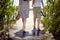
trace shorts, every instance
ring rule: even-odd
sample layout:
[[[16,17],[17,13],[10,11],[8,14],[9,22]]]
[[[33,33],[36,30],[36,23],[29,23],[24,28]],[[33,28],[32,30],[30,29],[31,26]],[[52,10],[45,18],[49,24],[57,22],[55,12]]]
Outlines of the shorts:
[[[33,9],[33,13],[35,18],[41,18],[41,8],[39,7],[34,7]]]

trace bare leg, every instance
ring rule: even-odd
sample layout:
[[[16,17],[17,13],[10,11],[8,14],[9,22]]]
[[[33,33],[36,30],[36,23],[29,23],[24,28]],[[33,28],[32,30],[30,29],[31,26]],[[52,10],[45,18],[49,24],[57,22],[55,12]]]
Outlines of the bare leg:
[[[25,31],[26,23],[26,18],[24,18],[22,19],[23,25],[23,26],[22,30]]]
[[[36,17],[34,17],[34,27],[36,27]]]
[[[33,36],[35,36],[36,32],[35,33],[36,29],[36,17],[34,17],[34,25],[33,32]]]
[[[37,29],[38,27],[37,36],[39,36],[40,28],[40,18],[37,19],[38,24]]]
[[[39,30],[40,28],[40,18],[38,18],[37,21],[38,22],[38,26],[37,26]]]

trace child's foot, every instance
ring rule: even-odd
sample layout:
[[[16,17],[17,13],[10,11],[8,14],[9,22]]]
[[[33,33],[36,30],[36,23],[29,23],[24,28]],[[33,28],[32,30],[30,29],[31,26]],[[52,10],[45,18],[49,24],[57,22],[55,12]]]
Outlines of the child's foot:
[[[23,37],[25,37],[25,33],[27,32],[23,31]]]
[[[35,33],[36,29],[34,25],[33,32],[33,36],[35,36],[35,35],[36,31]]]
[[[39,27],[37,31],[37,36],[39,36],[40,31]]]

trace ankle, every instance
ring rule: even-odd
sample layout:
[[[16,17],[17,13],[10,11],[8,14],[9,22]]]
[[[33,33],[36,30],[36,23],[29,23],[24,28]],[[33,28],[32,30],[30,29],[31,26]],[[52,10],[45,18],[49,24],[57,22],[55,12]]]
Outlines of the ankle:
[[[37,29],[40,30],[40,28]]]
[[[35,24],[33,27],[36,28]]]
[[[26,30],[22,28],[22,31],[24,31]]]

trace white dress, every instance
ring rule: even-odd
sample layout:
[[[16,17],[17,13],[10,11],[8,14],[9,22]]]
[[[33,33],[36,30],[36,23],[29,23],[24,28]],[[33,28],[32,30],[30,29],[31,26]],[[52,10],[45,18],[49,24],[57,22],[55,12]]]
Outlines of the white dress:
[[[28,2],[23,0],[22,1],[20,7],[20,14],[21,16],[19,17],[24,18],[28,18],[29,16],[29,11]]]

